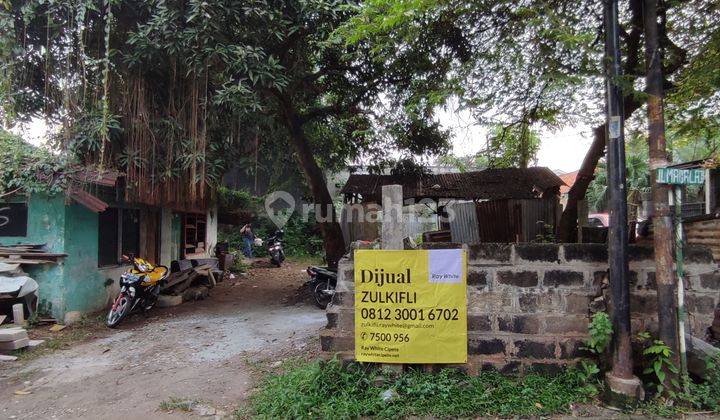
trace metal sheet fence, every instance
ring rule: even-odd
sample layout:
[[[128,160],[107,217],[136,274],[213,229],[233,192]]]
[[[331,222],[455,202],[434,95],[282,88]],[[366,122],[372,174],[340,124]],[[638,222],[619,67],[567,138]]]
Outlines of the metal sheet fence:
[[[453,242],[466,243],[497,242],[505,243],[516,242],[531,242],[542,237],[549,239],[554,234],[560,215],[560,205],[558,199],[524,199],[522,200],[497,200],[474,203],[453,203],[450,207],[455,214],[450,224]]]
[[[480,242],[476,206],[475,202],[458,202],[447,205],[448,215],[452,214],[450,226],[452,242],[459,243],[475,244]]]

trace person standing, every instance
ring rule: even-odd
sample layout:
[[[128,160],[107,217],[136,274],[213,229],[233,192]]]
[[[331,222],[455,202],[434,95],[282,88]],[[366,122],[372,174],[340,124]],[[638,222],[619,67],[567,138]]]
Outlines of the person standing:
[[[253,256],[252,246],[255,238],[254,232],[252,230],[251,222],[242,227],[240,232],[243,242],[243,253],[246,258],[252,258]]]

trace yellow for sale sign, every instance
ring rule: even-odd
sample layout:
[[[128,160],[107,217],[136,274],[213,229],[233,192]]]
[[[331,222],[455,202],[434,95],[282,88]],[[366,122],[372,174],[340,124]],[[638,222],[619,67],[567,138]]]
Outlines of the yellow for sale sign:
[[[356,250],[354,279],[355,287],[355,357],[357,361],[391,363],[467,363],[467,306],[466,293],[467,257],[464,249],[444,249],[440,250]]]

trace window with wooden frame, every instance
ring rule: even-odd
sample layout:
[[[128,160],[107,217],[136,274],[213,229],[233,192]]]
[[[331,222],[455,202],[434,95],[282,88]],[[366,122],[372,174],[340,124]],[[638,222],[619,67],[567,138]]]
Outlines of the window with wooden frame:
[[[117,265],[120,261],[122,256],[131,254],[138,256],[139,249],[140,225],[139,210],[135,209],[108,208],[103,212],[99,213],[98,242],[98,267]]]

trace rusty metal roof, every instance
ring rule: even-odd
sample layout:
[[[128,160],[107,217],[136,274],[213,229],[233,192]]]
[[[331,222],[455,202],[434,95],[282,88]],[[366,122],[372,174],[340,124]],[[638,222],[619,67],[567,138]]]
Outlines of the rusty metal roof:
[[[399,184],[403,186],[403,199],[442,198],[469,199],[525,199],[541,197],[548,190],[557,189],[565,184],[556,174],[546,167],[533,167],[531,168],[508,168],[459,173],[433,174],[417,177],[386,175],[356,174],[351,175],[341,191],[344,194],[359,194],[365,202],[380,202],[381,189],[383,185]]]
[[[104,212],[108,207],[108,204],[99,198],[82,188],[89,184],[92,184],[108,187],[115,187],[118,179],[124,175],[120,172],[106,169],[102,170],[92,167],[87,167],[77,171],[72,175],[75,182],[70,184],[66,192],[67,196],[88,209],[96,213]]]

